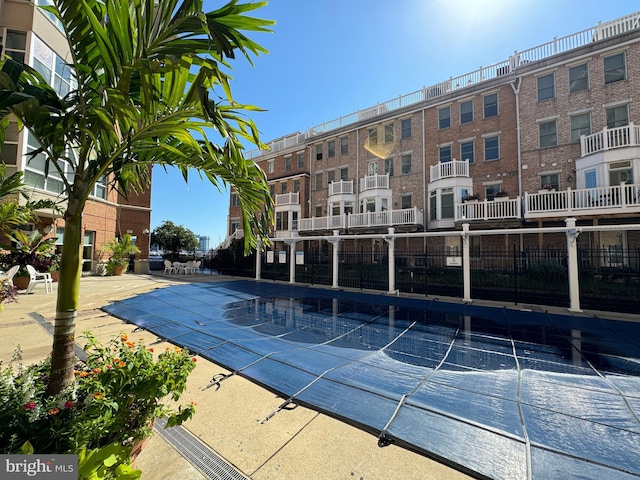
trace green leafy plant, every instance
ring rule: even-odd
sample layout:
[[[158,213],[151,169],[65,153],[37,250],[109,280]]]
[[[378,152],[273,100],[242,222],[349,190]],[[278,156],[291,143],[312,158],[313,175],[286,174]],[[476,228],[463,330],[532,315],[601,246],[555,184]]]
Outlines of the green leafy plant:
[[[129,264],[130,256],[140,252],[138,248],[133,242],[131,235],[127,234],[123,234],[120,238],[103,244],[102,248],[111,254],[110,258],[107,262],[106,267],[108,275],[113,275],[116,267],[122,267],[124,272]]]
[[[156,418],[167,418],[167,426],[178,425],[192,417],[195,411],[194,403],[171,408],[165,402],[177,402],[186,388],[188,376],[195,367],[195,359],[185,350],[172,346],[154,358],[153,347],[147,347],[142,341],[132,342],[124,334],[103,345],[87,332],[87,361],[76,365],[74,382],[58,395],[48,396],[46,390],[50,366],[50,358],[25,368],[21,362],[21,351],[17,350],[10,365],[0,371],[0,404],[4,405],[0,412],[0,454],[20,453],[26,441],[30,443],[36,453],[74,453],[101,448],[115,443],[130,449],[137,442],[150,436]]]

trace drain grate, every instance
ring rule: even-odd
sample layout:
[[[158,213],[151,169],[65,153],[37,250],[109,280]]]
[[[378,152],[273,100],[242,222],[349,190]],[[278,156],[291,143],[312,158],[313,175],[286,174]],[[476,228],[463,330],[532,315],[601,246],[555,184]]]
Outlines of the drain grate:
[[[208,447],[184,428],[180,426],[165,429],[166,419],[157,419],[155,426],[156,432],[167,441],[186,459],[196,468],[202,472],[208,478],[214,480],[250,480],[224,460],[218,456]]]

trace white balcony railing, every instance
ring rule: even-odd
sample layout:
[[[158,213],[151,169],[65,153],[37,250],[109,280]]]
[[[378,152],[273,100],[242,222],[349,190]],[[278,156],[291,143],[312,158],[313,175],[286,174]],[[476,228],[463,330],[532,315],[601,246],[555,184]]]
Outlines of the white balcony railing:
[[[231,235],[227,236],[220,246],[219,248],[225,249],[230,247],[229,246],[231,245],[232,241],[236,239],[240,239],[244,238],[244,230],[242,229],[236,229]]]
[[[374,174],[376,175],[369,175],[362,178],[360,184],[360,188],[361,192],[368,190],[375,189],[389,189],[389,174],[380,175]]]
[[[439,163],[436,165],[430,167],[430,182],[445,178],[460,177],[469,177],[469,162],[466,160],[462,161],[456,160]]]
[[[513,219],[517,219],[521,218],[521,200],[519,196],[513,199],[486,201],[465,202],[461,204],[456,203],[454,208],[455,221],[492,220]]]
[[[329,196],[334,195],[349,194],[353,194],[353,180],[345,181],[341,180],[339,181],[334,181],[329,184]]]
[[[582,157],[599,152],[619,148],[636,146],[640,146],[640,126],[636,126],[632,122],[628,125],[611,129],[606,128],[599,132],[585,136],[581,136],[581,155]]]
[[[275,206],[290,205],[299,205],[299,192],[290,192],[292,193],[280,194],[276,195],[276,199]]]
[[[423,211],[415,207],[408,209],[395,210],[379,212],[370,212],[355,214],[325,217],[319,217],[303,219],[299,220],[299,231],[311,231],[366,227],[387,227],[407,225],[423,225]]]
[[[589,215],[611,213],[640,213],[640,184],[623,184],[618,186],[608,187],[602,187],[574,190],[570,188],[564,191],[531,194],[525,193],[525,218],[542,218],[563,215]]]

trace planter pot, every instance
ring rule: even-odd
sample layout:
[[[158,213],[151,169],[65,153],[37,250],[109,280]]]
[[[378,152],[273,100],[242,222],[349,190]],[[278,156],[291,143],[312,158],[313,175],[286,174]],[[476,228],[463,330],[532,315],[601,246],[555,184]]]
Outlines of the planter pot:
[[[508,201],[509,199],[509,197],[504,197],[505,196],[501,197],[494,197],[494,201],[499,202]]]
[[[473,200],[465,200],[464,203],[473,204],[477,203],[480,201],[475,199]]]
[[[123,274],[124,268],[125,267],[119,266],[114,266],[114,274],[115,276],[119,276]]]
[[[19,276],[15,275],[13,279],[13,284],[20,290],[26,290],[30,282],[30,277],[28,276]]]
[[[552,190],[546,189],[542,189],[537,191],[539,194],[543,194],[555,192],[555,189],[550,189]]]
[[[59,278],[59,272],[57,269],[56,271],[50,272],[52,279],[53,282],[58,282]]]

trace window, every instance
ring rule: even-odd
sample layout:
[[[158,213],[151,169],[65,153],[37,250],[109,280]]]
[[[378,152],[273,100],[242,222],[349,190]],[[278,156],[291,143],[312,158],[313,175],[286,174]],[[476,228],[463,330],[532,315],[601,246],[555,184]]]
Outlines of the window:
[[[291,171],[291,157],[285,157],[285,171],[287,172]]]
[[[615,107],[607,108],[606,111],[607,128],[615,128],[628,125],[629,124],[628,111],[628,105],[623,105],[617,106]]]
[[[585,172],[585,188],[589,189],[596,188],[597,186],[597,182],[596,171],[595,169],[591,169],[586,171]]]
[[[280,212],[276,212],[275,226],[275,230],[278,231],[288,230],[288,222],[289,212],[287,211],[282,211]]]
[[[441,219],[450,219],[454,218],[454,195],[453,188],[444,188],[441,192],[440,198],[441,204]]]
[[[551,121],[543,122],[539,123],[539,140],[540,148],[544,148],[548,147],[557,146],[557,138],[556,119]]]
[[[275,184],[270,184],[269,187],[270,195],[273,199],[275,195]]]
[[[328,157],[330,158],[335,156],[335,142],[336,141],[332,140],[328,142]]]
[[[493,93],[483,97],[484,113],[484,118],[488,118],[493,117],[498,115],[498,93]]]
[[[324,187],[323,182],[323,174],[321,173],[316,173],[315,176],[315,188],[317,189],[321,189]]]
[[[401,209],[408,209],[412,208],[412,194],[405,194],[401,195]]]
[[[286,183],[281,183],[281,194],[286,194],[287,192],[287,183],[285,182]]]
[[[367,168],[368,175],[376,175],[378,170],[378,166],[377,161],[372,161],[368,163]]]
[[[444,146],[439,148],[439,162],[441,163],[450,162],[452,158],[451,151],[451,146]]]
[[[468,123],[473,121],[473,102],[474,101],[471,100],[460,103],[460,123],[463,124]]]
[[[559,175],[557,174],[549,174],[545,175],[541,175],[541,188],[545,188],[550,187],[553,189],[558,190],[559,188]]]
[[[499,136],[495,136],[489,137],[484,138],[484,153],[485,161],[497,160],[499,157]]]
[[[374,129],[369,129],[368,134],[368,143],[370,146],[377,145],[378,141],[377,132],[377,128],[372,128]]]
[[[40,11],[49,18],[49,19],[59,30],[63,32],[63,25],[53,13],[42,9]],[[53,1],[51,0],[37,0],[37,6],[53,6]]]
[[[294,193],[298,193],[300,190],[300,180],[294,180],[293,183],[293,191]]]
[[[71,69],[66,64],[63,59],[56,54],[43,42],[36,36],[34,38],[34,68],[40,72],[47,81],[61,97],[68,94],[72,86],[73,81]]]
[[[105,199],[107,198],[107,190],[108,180],[106,175],[102,175],[97,181],[94,187],[92,195],[95,197]]]
[[[323,212],[322,211],[323,206],[315,206],[315,216],[317,217],[321,217]]]
[[[411,119],[409,118],[410,119],[405,119],[401,121],[401,137],[402,139],[411,137]]]
[[[0,150],[0,161],[6,165],[17,165],[18,149],[18,126],[16,122],[10,122],[5,131],[5,141]],[[11,172],[6,172],[10,176],[15,170],[14,168]]]
[[[469,164],[473,164],[475,162],[474,153],[474,141],[469,141],[467,142],[462,142],[460,145],[460,157],[463,161],[468,159]]]
[[[348,154],[348,137],[344,137],[340,138],[340,153],[343,154]]]
[[[604,76],[605,84],[608,84],[623,80],[625,80],[626,75],[625,68],[625,57],[623,51],[621,53],[604,58]]]
[[[394,162],[393,158],[387,158],[389,159],[385,159],[385,174],[388,174],[391,178],[394,174]]]
[[[569,89],[570,93],[574,93],[580,91],[589,89],[588,72],[588,66],[586,63],[581,65],[576,66],[569,69]]]
[[[342,167],[344,168],[340,168],[340,179],[344,181],[347,181],[348,179],[348,167]]]
[[[402,174],[404,175],[411,174],[411,156],[412,155],[408,154],[406,155],[402,155],[401,160],[401,164]]]
[[[231,219],[230,224],[231,222],[231,228],[230,233],[232,234],[237,231],[241,229],[241,223],[240,219]]]
[[[433,221],[437,220],[437,191],[435,190],[431,192],[430,191],[429,204],[429,221]]]
[[[82,271],[92,271],[92,262],[94,250],[93,247],[94,246],[95,232],[93,231],[85,231],[84,236],[82,256]]]
[[[494,200],[496,193],[500,191],[501,190],[501,186],[502,185],[499,184],[495,185],[486,185],[485,188],[485,197],[487,201],[491,201]]]
[[[554,74],[552,73],[537,78],[537,93],[539,102],[544,100],[551,99],[555,97],[554,79]]]
[[[580,141],[580,135],[590,135],[591,131],[590,118],[590,113],[587,112],[582,114],[574,115],[570,117],[571,127],[571,141],[575,143]]]
[[[13,59],[24,64],[26,48],[26,31],[7,30],[5,45],[5,53]]]
[[[632,183],[633,177],[633,173],[632,166],[630,161],[623,161],[619,162],[613,162],[609,164],[609,186],[616,186],[621,184]]]
[[[393,124],[386,124],[384,128],[384,136],[385,134],[384,141],[386,143],[393,143],[394,139],[394,128]]]
[[[327,171],[327,184],[330,184],[335,181],[335,170],[329,170],[331,171]]]
[[[53,164],[50,165],[47,176],[45,176],[46,160],[44,153],[40,153],[34,157],[30,155],[27,156],[28,160],[24,167],[24,184],[58,194],[63,192],[65,187],[60,170],[69,183],[73,183],[74,173],[71,164],[64,160],[58,160],[59,172]],[[27,155],[40,148],[39,143],[29,131],[27,137]],[[104,188],[105,195],[100,198],[106,197],[106,182],[101,184]],[[67,152],[68,155],[73,155],[73,152]],[[99,180],[103,181],[103,177]]]
[[[321,144],[317,144],[319,145],[316,145],[316,160],[322,160],[323,156],[323,149]]]
[[[305,166],[305,161],[304,154],[302,153],[298,153],[297,156],[297,168],[299,169],[303,169]]]
[[[449,128],[450,126],[450,107],[445,107],[438,110],[438,128],[440,129]]]
[[[274,173],[274,160],[269,160],[268,163],[268,173],[270,174]]]

